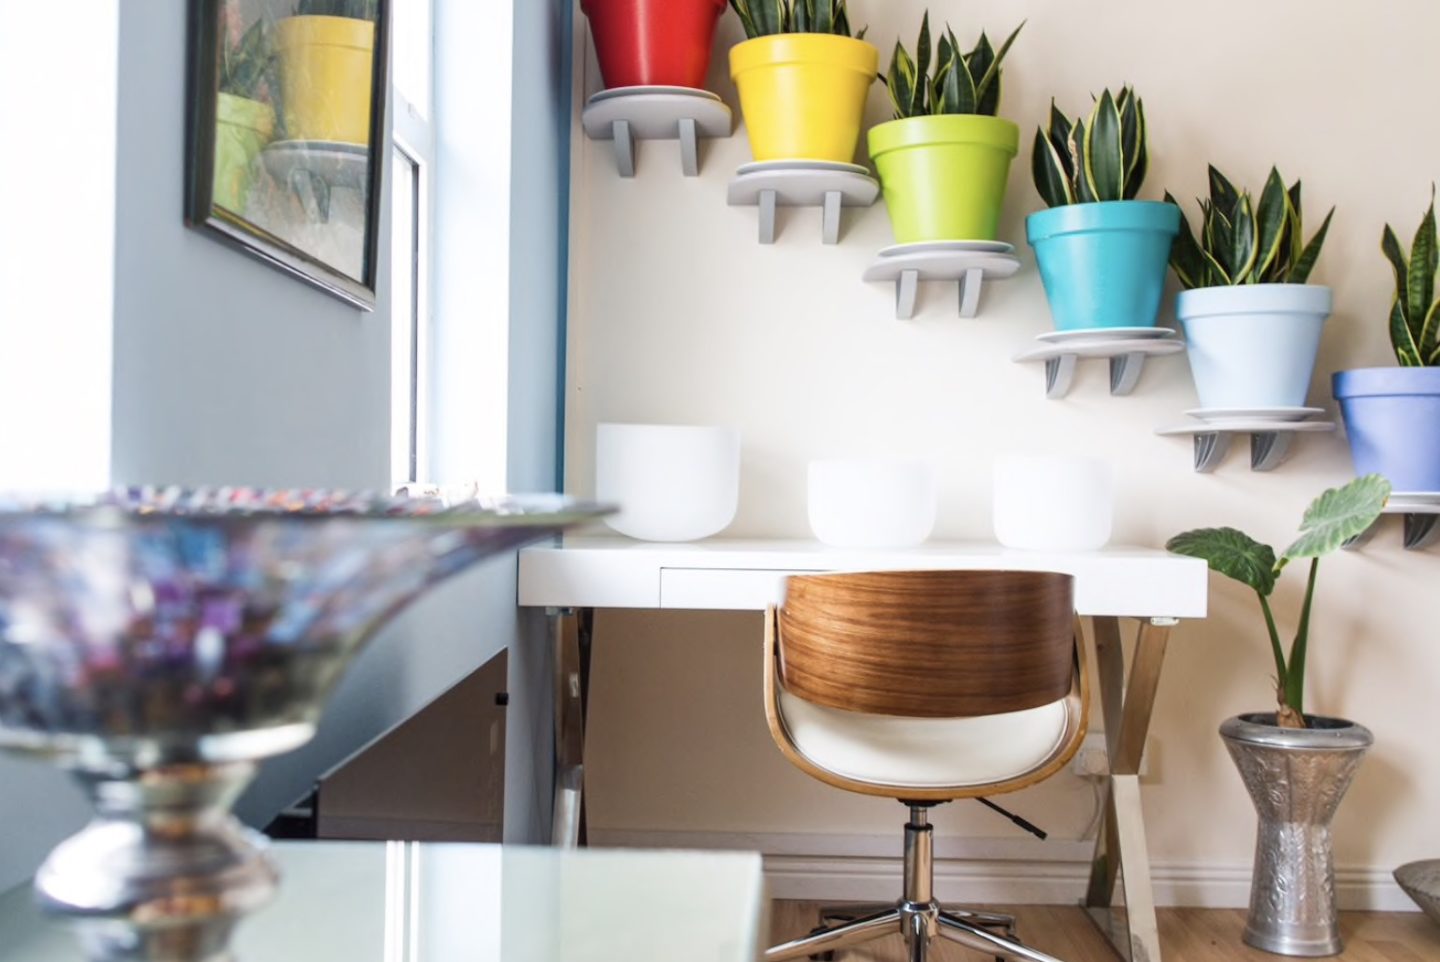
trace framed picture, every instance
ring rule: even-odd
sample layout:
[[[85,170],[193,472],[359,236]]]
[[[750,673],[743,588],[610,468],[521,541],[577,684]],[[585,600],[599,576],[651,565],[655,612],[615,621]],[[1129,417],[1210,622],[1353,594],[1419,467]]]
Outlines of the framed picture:
[[[189,25],[190,67],[187,100],[186,222],[366,310],[374,308],[385,124],[386,73],[390,0],[191,0]]]

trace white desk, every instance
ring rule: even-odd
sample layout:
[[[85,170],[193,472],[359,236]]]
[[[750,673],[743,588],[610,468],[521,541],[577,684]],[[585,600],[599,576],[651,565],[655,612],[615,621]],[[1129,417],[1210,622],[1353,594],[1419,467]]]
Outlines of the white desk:
[[[556,840],[563,845],[582,840],[583,732],[594,608],[760,610],[780,600],[782,582],[788,575],[821,571],[930,569],[1053,570],[1075,576],[1077,611],[1090,618],[1111,773],[1107,803],[1085,902],[1091,916],[1126,958],[1161,962],[1138,776],[1170,628],[1180,619],[1206,616],[1209,579],[1205,562],[1151,549],[1117,547],[1089,553],[1016,552],[986,543],[933,543],[900,552],[839,550],[808,541],[749,541],[720,539],[690,544],[649,544],[612,536],[567,537],[561,545],[530,547],[520,553],[518,594],[520,606],[546,608],[555,616],[558,675]],[[1127,676],[1119,618],[1138,618],[1141,627]],[[1118,874],[1124,889],[1126,909],[1119,914],[1112,908]]]
[[[1111,548],[1098,552],[1047,553],[1014,551],[986,543],[932,543],[908,550],[862,551],[831,548],[811,541],[774,541],[716,540],[685,544],[651,544],[618,537],[569,537],[561,547],[537,546],[520,552],[519,604],[528,607],[736,610],[761,610],[778,601],[782,581],[789,575],[821,571],[927,569],[1004,569],[1060,571],[1076,576],[1076,609],[1085,616],[1204,618],[1207,604],[1206,563],[1143,548]]]

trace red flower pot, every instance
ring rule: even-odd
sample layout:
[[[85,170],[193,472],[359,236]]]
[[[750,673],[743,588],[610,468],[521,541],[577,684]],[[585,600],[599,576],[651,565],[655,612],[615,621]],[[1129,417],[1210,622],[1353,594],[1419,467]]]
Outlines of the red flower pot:
[[[726,0],[582,0],[582,8],[589,20],[603,78],[606,88],[649,85],[662,85],[703,88],[709,64],[716,21],[726,5]]]

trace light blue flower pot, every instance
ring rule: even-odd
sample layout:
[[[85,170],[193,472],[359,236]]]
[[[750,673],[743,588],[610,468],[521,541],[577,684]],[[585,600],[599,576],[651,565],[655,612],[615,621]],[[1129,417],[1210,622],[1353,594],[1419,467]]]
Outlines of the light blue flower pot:
[[[1188,358],[1201,408],[1233,409],[1300,407],[1305,405],[1324,325],[1334,303],[1329,287],[1293,284],[1263,284],[1200,288],[1180,293],[1175,310],[1185,332]]]
[[[1162,298],[1171,245],[1179,229],[1180,209],[1169,203],[1131,200],[1068,205],[1034,213],[1027,218],[1027,238],[1034,251],[1057,330],[1154,326]]]

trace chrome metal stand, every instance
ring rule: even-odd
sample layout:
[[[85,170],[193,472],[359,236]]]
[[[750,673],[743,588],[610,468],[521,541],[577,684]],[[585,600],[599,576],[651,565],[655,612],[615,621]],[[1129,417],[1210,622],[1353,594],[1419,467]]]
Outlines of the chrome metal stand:
[[[769,961],[819,956],[900,933],[905,938],[908,962],[926,962],[930,943],[937,937],[967,946],[1000,959],[1018,959],[1027,962],[1060,962],[1054,957],[1021,944],[1016,937],[1014,917],[997,913],[943,909],[933,896],[933,828],[928,822],[928,805],[910,805],[910,820],[905,827],[903,896],[896,902],[822,908],[821,923],[829,919],[851,919],[837,926],[819,929],[806,936],[768,949],[763,957]]]
[[[241,825],[229,812],[231,804],[253,777],[256,766],[249,761],[221,765],[183,764],[136,770],[117,768],[112,776],[75,772],[96,807],[96,817],[84,830],[58,846],[37,873],[35,888],[38,902],[46,912],[74,922],[87,958],[98,962],[149,959],[171,962],[230,962],[227,946],[236,923],[268,902],[277,888],[278,873],[267,852],[267,840]]]
[[[588,709],[590,666],[594,609],[549,609],[554,633],[554,683],[555,711],[554,734],[554,785],[551,844],[560,848],[575,848],[587,844],[584,798],[584,760],[585,732]]]
[[[1127,683],[1125,675],[1125,661],[1118,620],[1113,617],[1094,617],[1092,623],[1111,776],[1087,893],[1083,905],[1087,914],[1124,959],[1134,962],[1159,962],[1161,957],[1138,775],[1148,733],[1169,633],[1177,620],[1162,618],[1142,619]],[[1125,906],[1117,910],[1113,901],[1117,880],[1123,886]]]

